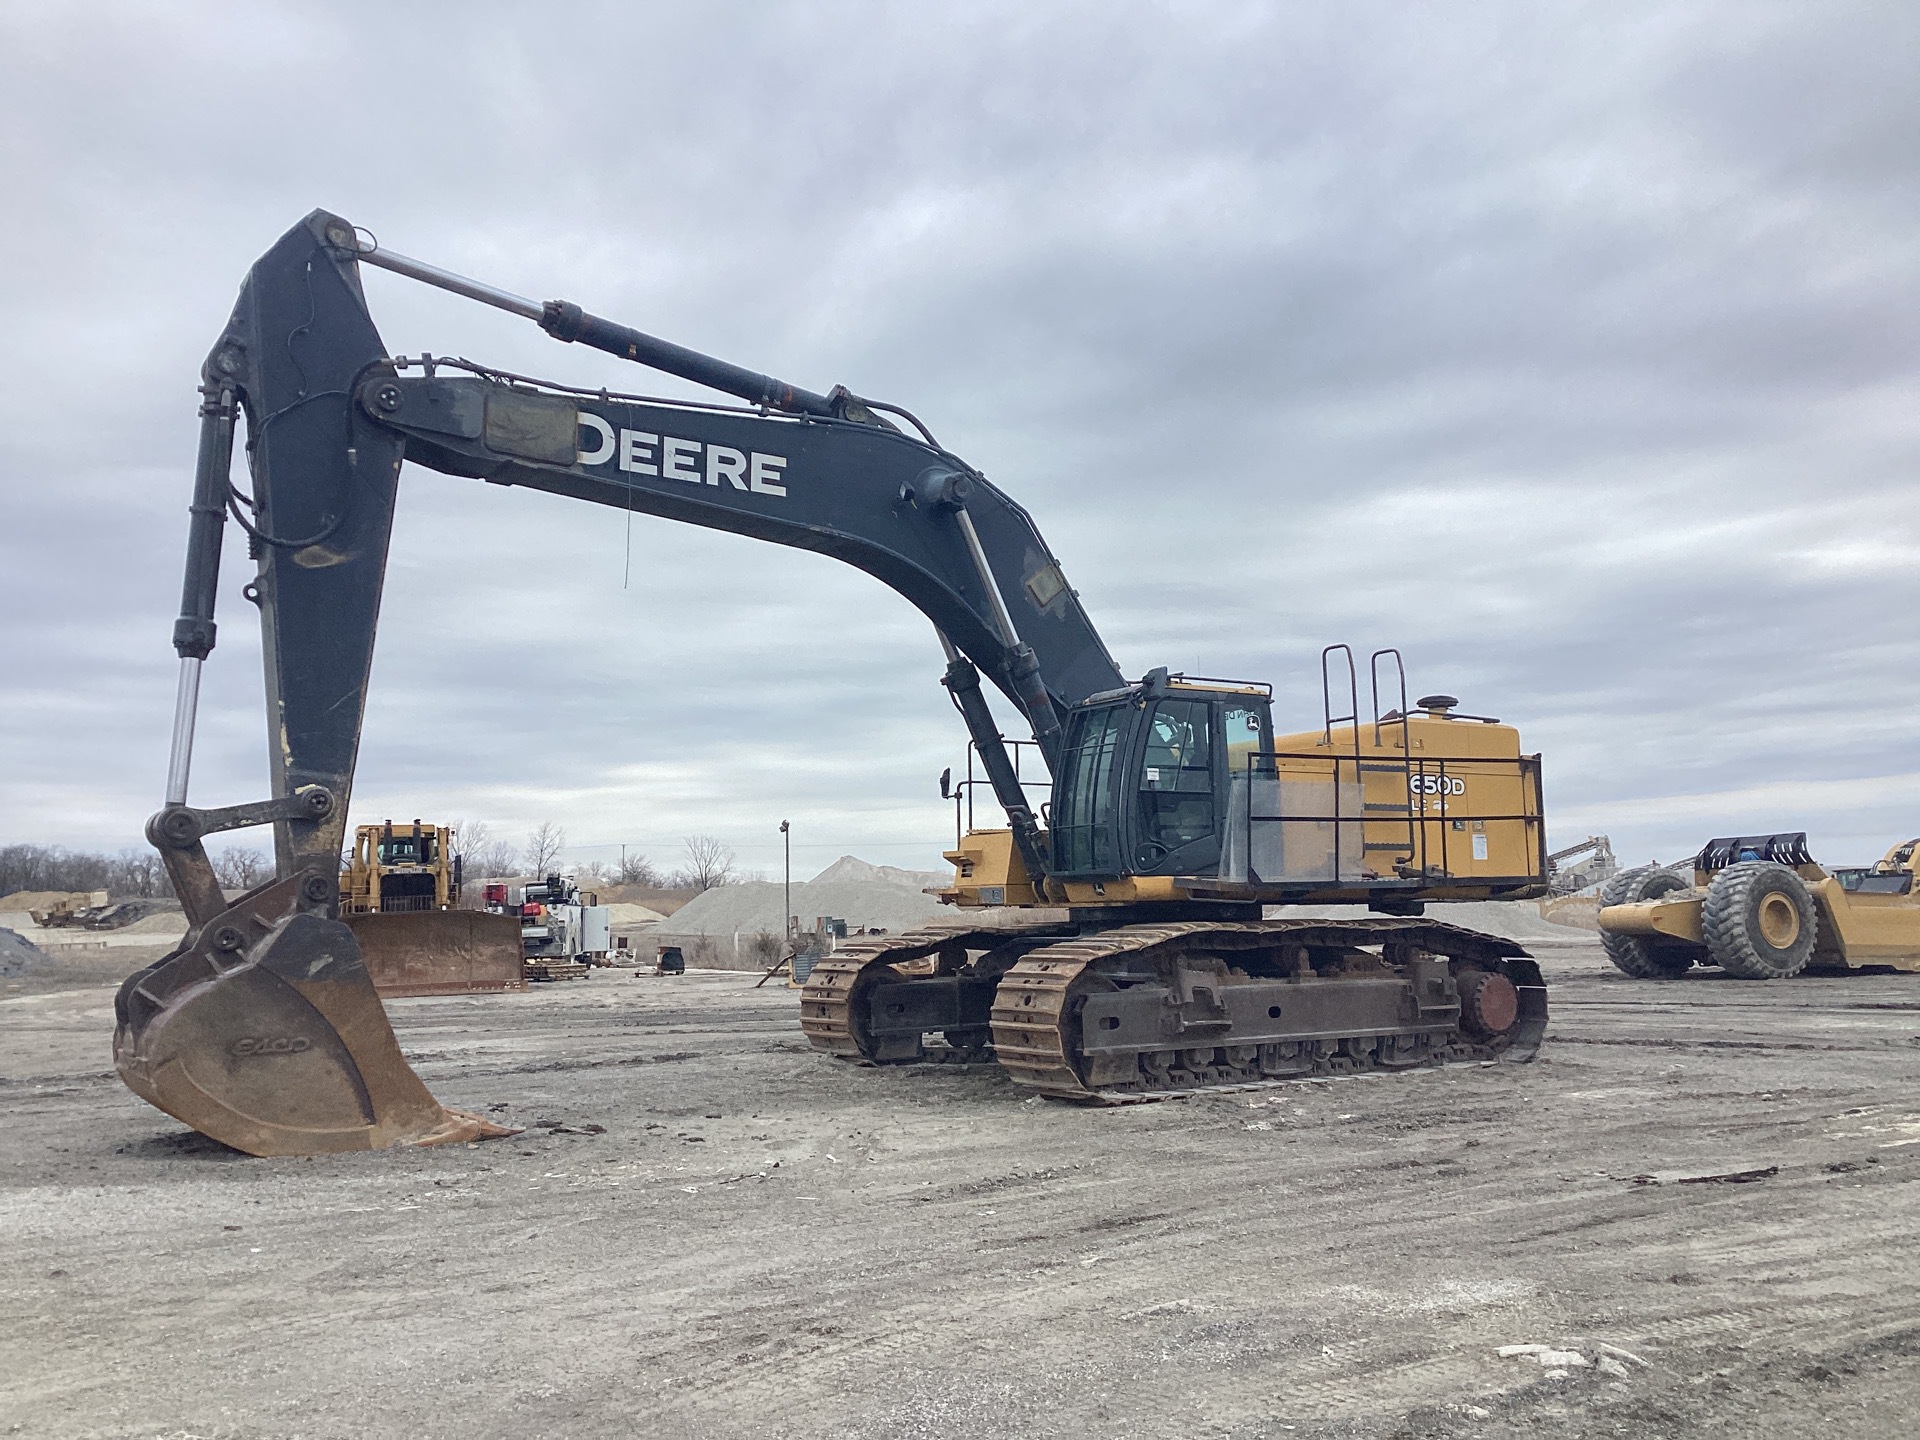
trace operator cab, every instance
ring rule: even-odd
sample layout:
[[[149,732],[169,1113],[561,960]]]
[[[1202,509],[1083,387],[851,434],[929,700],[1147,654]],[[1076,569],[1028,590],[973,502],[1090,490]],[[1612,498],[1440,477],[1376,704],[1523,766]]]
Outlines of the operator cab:
[[[1906,896],[1912,894],[1916,871],[1920,869],[1920,839],[1914,839],[1892,847],[1880,861],[1870,867],[1835,868],[1831,872],[1848,893]]]
[[[1254,753],[1272,750],[1271,686],[1171,676],[1164,669],[1151,672],[1139,685],[1088,697],[1069,715],[1050,811],[1053,873],[1062,879],[1105,879],[1128,875],[1209,875],[1219,868],[1228,807],[1229,776],[1246,770]]]
[[[437,840],[434,832],[421,830],[417,823],[413,834],[396,834],[390,826],[384,831],[378,843],[378,863],[384,866],[431,866],[437,863]]]

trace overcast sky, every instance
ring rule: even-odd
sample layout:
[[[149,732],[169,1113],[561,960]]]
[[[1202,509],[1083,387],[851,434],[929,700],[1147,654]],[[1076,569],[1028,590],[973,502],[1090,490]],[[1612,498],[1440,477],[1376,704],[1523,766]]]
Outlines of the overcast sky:
[[[1317,725],[1320,646],[1401,647],[1415,694],[1446,689],[1543,751],[1553,844],[1607,831],[1626,860],[1677,857],[1713,834],[1805,827],[1823,859],[1857,862],[1920,830],[1920,306],[1920,6],[1895,4],[1476,4],[38,5],[0,5],[0,489],[0,842],[132,845],[163,787],[199,366],[252,259],[316,205],[344,214],[396,249],[534,297],[556,297],[820,391],[836,383],[909,407],[1034,514],[1120,664],[1272,680],[1282,729]],[[671,864],[686,833],[721,836],[750,868],[779,872],[778,821],[791,819],[799,874],[842,854],[931,868],[953,833],[934,781],[963,750],[930,625],[878,582],[824,558],[639,516],[609,510],[409,469],[404,478],[353,818],[482,817],[511,839],[545,819],[566,827],[577,862],[635,847]],[[576,384],[671,388],[512,317],[370,272],[373,312],[391,351],[459,354]],[[265,795],[265,732],[244,546],[231,537],[191,798],[218,805]]]

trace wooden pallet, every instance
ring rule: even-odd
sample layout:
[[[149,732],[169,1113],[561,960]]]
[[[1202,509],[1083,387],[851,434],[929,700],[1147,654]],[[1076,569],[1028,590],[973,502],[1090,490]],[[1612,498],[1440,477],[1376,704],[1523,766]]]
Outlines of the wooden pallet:
[[[525,977],[530,981],[555,981],[587,978],[590,972],[589,967],[576,961],[553,959],[530,958],[524,961]]]

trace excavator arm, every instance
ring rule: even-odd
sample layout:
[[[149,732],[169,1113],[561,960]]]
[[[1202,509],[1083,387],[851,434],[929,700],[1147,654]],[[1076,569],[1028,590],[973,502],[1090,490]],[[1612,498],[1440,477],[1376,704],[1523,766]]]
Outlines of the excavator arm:
[[[1125,683],[1028,514],[908,417],[918,439],[885,420],[882,407],[839,389],[822,396],[589,315],[567,302],[534,303],[379,249],[338,216],[315,211],[256,262],[203,371],[200,441],[182,609],[173,640],[182,662],[165,807],[148,822],[192,927],[179,951],[127,980],[118,998],[117,1065],[134,1092],[213,1137],[261,1155],[470,1138],[486,1123],[439,1108],[400,1055],[351,934],[337,919],[337,881],[400,470],[406,460],[446,473],[547,491],[829,554],[877,577],[930,617],[947,651],[946,683],[980,752],[1030,874],[1047,873],[1045,842],[980,688],[983,676],[1017,705],[1051,763],[1070,707]],[[746,400],[740,408],[564,389],[458,361],[389,357],[366,306],[359,266],[371,263],[525,316],[550,332]],[[186,804],[200,668],[215,643],[215,591],[226,519],[243,527],[259,573],[248,589],[263,623],[273,798],[212,811]],[[275,829],[276,879],[230,906],[216,884],[202,842],[211,833],[264,823]],[[245,417],[251,487],[242,492],[229,478],[239,416]]]

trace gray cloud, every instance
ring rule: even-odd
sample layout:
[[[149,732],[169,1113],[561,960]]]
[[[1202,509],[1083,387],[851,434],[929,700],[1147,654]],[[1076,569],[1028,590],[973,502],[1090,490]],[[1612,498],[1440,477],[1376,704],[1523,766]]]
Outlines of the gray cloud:
[[[400,249],[532,295],[556,295],[818,389],[837,381],[908,406],[1034,512],[1120,661],[1275,680],[1284,724],[1317,723],[1317,650],[1332,639],[1404,649],[1416,691],[1447,688],[1512,721],[1545,755],[1555,841],[1605,828],[1629,857],[1675,856],[1715,830],[1803,827],[1838,861],[1920,828],[1911,716],[1920,697],[1916,222],[1914,12],[1903,5],[1410,6],[575,7],[535,20],[516,7],[9,7],[0,26],[0,170],[7,187],[0,482],[6,489],[0,839],[130,844],[162,781],[197,368],[251,259],[313,205],[341,210]],[[637,844],[665,858],[689,830],[714,831],[768,869],[786,816],[815,854],[930,864],[952,826],[930,778],[961,751],[926,622],[874,582],[817,557],[655,522],[621,515],[411,470],[406,478],[356,799],[362,813],[485,815],[510,835],[551,817],[583,845]],[[462,354],[563,381],[687,393],[495,315],[379,274],[367,286],[390,347]],[[234,544],[196,771],[196,798],[237,801],[263,786],[259,662]]]

